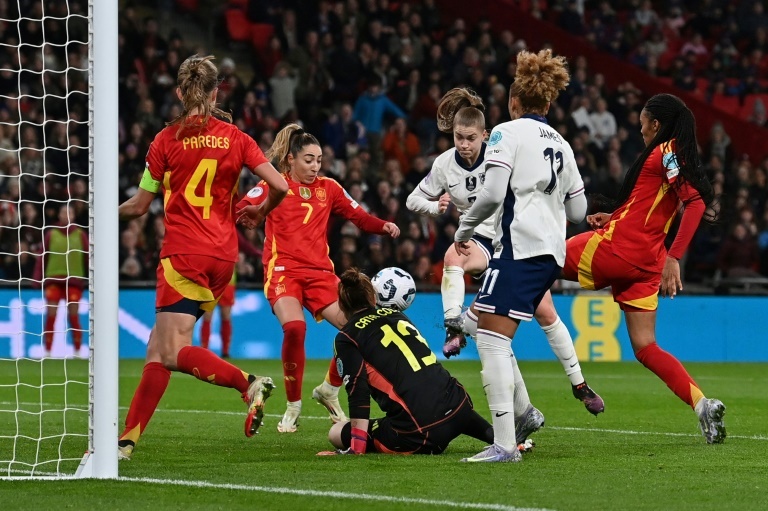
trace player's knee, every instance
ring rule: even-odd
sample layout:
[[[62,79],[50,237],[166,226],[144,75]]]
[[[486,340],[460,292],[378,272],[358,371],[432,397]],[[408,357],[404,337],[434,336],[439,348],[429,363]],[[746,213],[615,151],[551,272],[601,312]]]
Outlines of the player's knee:
[[[446,252],[444,259],[444,267],[453,266],[463,266],[464,260],[462,256],[458,254],[453,246],[450,246]]]
[[[552,304],[548,303],[542,302],[536,310],[534,315],[537,321],[542,328],[545,328],[554,325],[558,319],[558,315],[556,310]]]
[[[348,421],[335,423],[330,429],[328,435],[329,442],[337,449],[343,449],[344,447],[342,439],[342,431],[344,427]]]

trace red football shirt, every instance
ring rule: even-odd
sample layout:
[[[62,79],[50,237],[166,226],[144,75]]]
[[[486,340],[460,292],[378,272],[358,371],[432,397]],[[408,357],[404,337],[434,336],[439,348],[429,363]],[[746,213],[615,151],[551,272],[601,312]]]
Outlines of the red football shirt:
[[[679,169],[674,151],[674,140],[657,146],[645,161],[629,199],[613,213],[609,222],[605,227],[606,235],[611,241],[614,254],[632,264],[647,271],[658,272],[662,271],[667,253],[664,243],[668,231],[682,201],[687,204],[683,220],[670,254],[677,258],[683,255],[694,233],[704,211],[704,204],[697,191],[685,182],[680,185],[674,184],[678,179]]]
[[[238,256],[238,246],[232,204],[237,192],[239,177],[243,166],[253,169],[268,161],[254,140],[233,125],[211,117],[203,130],[187,129],[177,137],[178,126],[169,126],[157,134],[148,151],[146,165],[154,179],[162,182],[164,194],[165,220],[166,231],[161,252],[162,258],[177,254],[207,255],[236,263]]]
[[[350,220],[362,230],[371,233],[383,234],[384,221],[367,213],[343,189],[339,183],[332,179],[319,176],[312,185],[300,184],[286,177],[289,187],[287,195],[279,205],[269,213],[266,220],[263,259],[266,283],[274,272],[309,269],[333,271],[333,265],[329,256],[329,247],[327,241],[329,220],[332,213]],[[262,181],[247,194],[237,205],[237,210],[249,204],[256,205],[264,201],[268,191],[268,184]]]

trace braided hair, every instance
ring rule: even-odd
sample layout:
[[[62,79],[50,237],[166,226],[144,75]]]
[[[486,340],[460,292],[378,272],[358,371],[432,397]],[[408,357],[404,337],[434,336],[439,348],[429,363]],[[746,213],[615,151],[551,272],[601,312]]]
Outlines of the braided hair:
[[[703,219],[710,223],[716,220],[718,209],[713,207],[715,196],[713,189],[702,166],[698,151],[695,119],[691,111],[679,97],[669,94],[657,94],[649,99],[644,106],[644,110],[649,120],[658,120],[661,128],[629,168],[617,197],[610,206],[612,210],[625,203],[631,195],[643,166],[645,162],[654,149],[662,143],[675,139],[675,152],[680,174],[674,185],[679,188],[684,182],[696,189],[707,207]]]

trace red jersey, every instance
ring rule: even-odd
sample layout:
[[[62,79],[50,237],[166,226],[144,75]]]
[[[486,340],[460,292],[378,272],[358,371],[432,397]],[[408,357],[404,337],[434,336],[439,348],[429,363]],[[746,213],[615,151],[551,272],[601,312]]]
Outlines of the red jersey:
[[[674,150],[674,140],[660,144],[654,149],[644,163],[633,190],[627,201],[616,210],[605,227],[606,237],[610,239],[614,254],[637,267],[648,271],[657,272],[662,271],[667,253],[664,243],[668,231],[682,201],[686,203],[686,211],[675,241],[669,254],[679,259],[684,253],[697,227],[705,208],[704,204],[697,191],[685,182],[673,185],[678,179],[679,169]]]
[[[233,125],[211,117],[203,129],[186,129],[177,137],[178,126],[169,126],[158,133],[149,148],[146,160],[147,167],[154,179],[162,182],[164,194],[165,220],[166,231],[160,257],[165,258],[171,255],[206,255],[229,261],[236,262],[238,257],[238,246],[232,204],[238,188],[239,176],[244,165],[252,170],[268,161],[254,140]]]
[[[327,241],[329,220],[332,213],[343,217],[351,221],[362,230],[371,233],[383,234],[384,221],[368,214],[346,192],[339,183],[332,179],[320,176],[310,185],[301,184],[286,177],[289,187],[289,191],[281,203],[269,213],[266,220],[264,250],[262,258],[265,272],[265,282],[269,280],[273,271],[286,271],[306,269],[333,271],[333,264],[329,257],[329,247]],[[267,196],[268,184],[262,181],[247,194],[237,205],[237,210],[249,204],[256,205],[264,201]]]

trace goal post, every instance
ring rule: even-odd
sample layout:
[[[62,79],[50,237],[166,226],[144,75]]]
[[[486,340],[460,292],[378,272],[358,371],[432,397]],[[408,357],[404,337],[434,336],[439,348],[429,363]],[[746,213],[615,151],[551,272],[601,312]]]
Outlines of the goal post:
[[[12,0],[0,6],[0,145],[0,371],[0,479],[59,478],[115,478],[118,474],[118,195],[118,0]]]
[[[91,257],[90,280],[91,295],[89,392],[90,398],[89,449],[78,472],[81,477],[114,478],[118,473],[117,443],[118,427],[118,239],[118,11],[117,0],[89,0],[89,54],[90,140],[91,156],[89,164],[90,196],[90,253]]]

